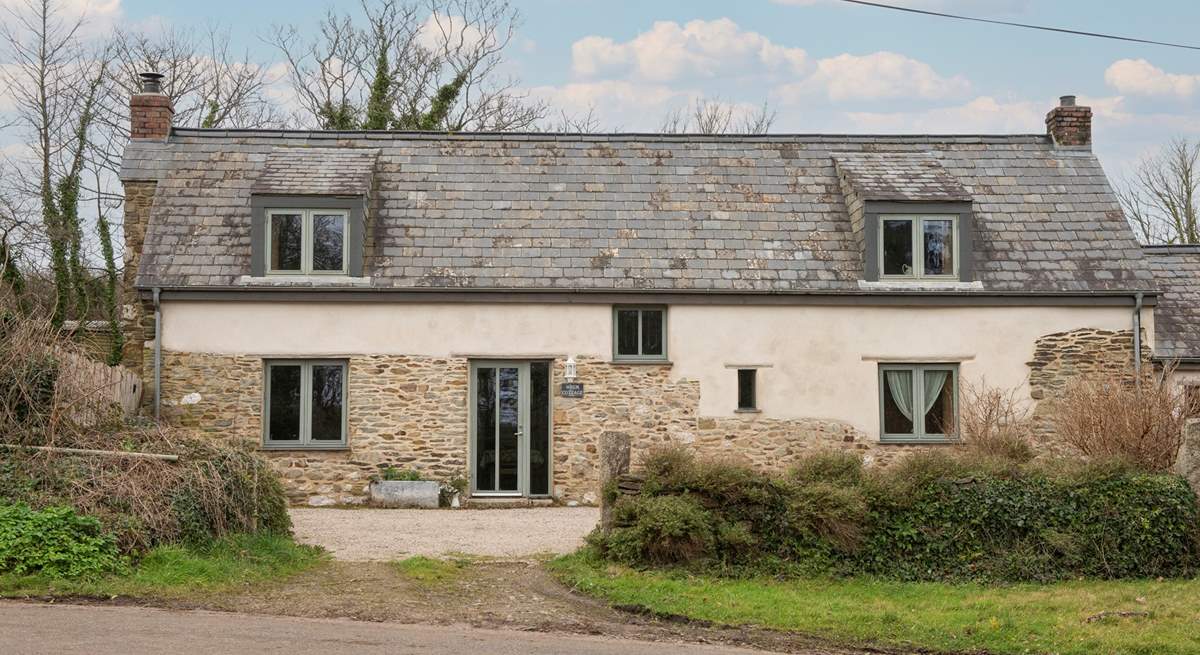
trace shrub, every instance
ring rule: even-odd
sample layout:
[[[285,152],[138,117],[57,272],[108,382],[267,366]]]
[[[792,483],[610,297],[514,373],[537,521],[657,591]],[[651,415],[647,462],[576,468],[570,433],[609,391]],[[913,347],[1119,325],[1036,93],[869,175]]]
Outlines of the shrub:
[[[669,495],[665,496],[633,497],[622,498],[614,507],[614,528],[604,542],[604,548],[613,559],[630,563],[647,563],[657,565],[691,562],[711,557],[714,542],[713,519],[694,497],[687,495]]]
[[[0,505],[0,571],[19,575],[40,574],[57,578],[71,578],[124,570],[126,565],[119,553],[114,538],[110,535],[102,532],[100,522],[94,518],[77,515],[70,507],[49,507],[37,512],[26,505]]]
[[[420,481],[423,479],[421,475],[418,471],[411,469],[401,469],[391,466],[386,466],[381,471],[379,475],[379,479],[385,481]]]
[[[1001,389],[989,386],[984,382],[963,384],[959,415],[959,429],[961,438],[968,447],[984,456],[1005,458],[1019,463],[1031,461],[1036,454],[1026,432],[1029,424],[1029,407],[1021,398],[1021,388]]]
[[[1051,416],[1057,432],[1062,439],[1088,457],[1100,459],[1120,459],[1136,465],[1148,472],[1165,472],[1171,470],[1182,442],[1182,431],[1189,414],[1185,392],[1169,382],[1170,370],[1156,374],[1147,367],[1141,375],[1130,373],[1117,377],[1088,376],[1077,378],[1068,383],[1061,398],[1054,403]]]
[[[1181,477],[1145,473],[1118,461],[1039,460],[1025,464],[971,450],[955,453],[939,450],[912,454],[884,470],[865,470],[854,456],[823,452],[807,457],[785,475],[762,473],[728,460],[706,460],[667,451],[657,453],[640,497],[621,497],[614,508],[615,528],[608,535],[596,534],[592,540],[606,556],[631,564],[685,566],[723,574],[794,574],[865,573],[910,580],[1044,581],[1082,576],[1116,578],[1190,575],[1200,569],[1200,517],[1192,490]]]

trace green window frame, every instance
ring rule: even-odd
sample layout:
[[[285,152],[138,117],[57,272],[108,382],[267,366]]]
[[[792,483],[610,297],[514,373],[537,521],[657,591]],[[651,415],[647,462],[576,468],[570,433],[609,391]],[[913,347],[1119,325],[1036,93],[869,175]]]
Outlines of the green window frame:
[[[348,445],[348,361],[333,359],[273,359],[264,361],[264,390],[262,411],[263,447],[270,449],[345,449]],[[340,392],[336,398],[339,415],[336,421],[329,421],[330,398],[327,392],[323,417],[319,407],[314,417],[314,373],[319,371],[324,375],[336,367]],[[296,388],[292,408],[273,407],[273,400],[280,401],[274,392],[287,393],[283,388],[273,388],[276,371],[280,380],[274,384],[281,386],[288,377],[294,377]],[[314,435],[314,421],[324,420],[325,436]],[[329,438],[328,434],[331,424],[336,430],[336,438]],[[289,411],[295,416],[295,423],[291,424],[287,415]],[[294,437],[286,436],[295,433]]]
[[[666,361],[668,356],[667,348],[668,332],[667,308],[663,306],[630,305],[625,306],[614,306],[612,315],[613,349],[613,361],[639,362],[651,362]],[[636,326],[636,335],[629,331]],[[657,329],[657,342],[653,337]]]
[[[959,427],[959,364],[906,364],[880,364],[878,377],[879,397],[880,441],[892,443],[949,443],[958,441]],[[945,428],[940,432],[928,427],[939,423]],[[941,419],[934,413],[940,400]],[[903,426],[907,421],[909,430],[894,429]],[[948,389],[949,399],[944,398],[943,393]],[[942,384],[933,389],[940,379]],[[935,392],[935,397],[926,397]]]
[[[348,275],[350,212],[340,209],[268,208],[265,212],[264,256],[266,274],[271,276],[298,275],[310,276],[315,275]],[[275,269],[272,265],[274,258],[273,228],[275,216],[301,216],[301,238],[300,269]],[[341,267],[337,269],[314,269],[314,248],[315,216],[328,217],[341,217]]]
[[[880,214],[878,225],[878,268],[881,279],[920,280],[957,280],[960,276],[960,263],[962,255],[959,214]],[[951,222],[951,248],[952,270],[946,273],[930,274],[925,272],[925,223],[930,222],[947,222]],[[911,274],[887,274],[886,245],[887,238],[886,222],[906,221],[910,223]]]

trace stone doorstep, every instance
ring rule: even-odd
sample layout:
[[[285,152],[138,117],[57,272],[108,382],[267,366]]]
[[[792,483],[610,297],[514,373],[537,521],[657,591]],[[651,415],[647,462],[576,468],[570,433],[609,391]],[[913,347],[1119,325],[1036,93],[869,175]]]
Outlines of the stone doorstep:
[[[504,497],[466,497],[463,502],[463,507],[473,509],[496,509],[542,507],[550,507],[556,504],[554,500],[550,498]]]

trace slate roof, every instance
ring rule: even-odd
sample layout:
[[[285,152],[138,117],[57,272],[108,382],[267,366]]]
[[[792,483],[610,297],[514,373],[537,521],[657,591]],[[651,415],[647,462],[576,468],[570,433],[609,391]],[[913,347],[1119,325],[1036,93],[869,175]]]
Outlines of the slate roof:
[[[1167,359],[1200,359],[1200,246],[1147,246],[1145,250],[1148,262],[1161,291],[1155,311],[1155,355]]]
[[[367,195],[371,187],[373,170],[379,151],[375,149],[321,148],[291,148],[277,147],[270,151],[251,189],[252,193],[293,195],[298,194],[325,195]]]
[[[933,156],[918,153],[906,154],[839,153],[832,155],[838,170],[845,175],[863,201],[972,201],[972,196]]]
[[[375,150],[364,269],[372,287],[413,288],[803,292],[858,292],[864,268],[835,168],[835,159],[886,181],[888,165],[919,172],[939,189],[962,188],[975,203],[975,271],[986,292],[1102,292],[1153,288],[1153,279],[1100,166],[1090,149],[1056,147],[1042,135],[992,136],[754,136],[467,134],[241,131],[176,129],[168,142],[133,142],[124,155],[122,180],[159,180],[136,284],[141,287],[241,287],[250,271],[250,195],[296,160],[319,176],[326,151],[334,161],[364,161]],[[288,188],[308,190],[325,187],[288,182]]]

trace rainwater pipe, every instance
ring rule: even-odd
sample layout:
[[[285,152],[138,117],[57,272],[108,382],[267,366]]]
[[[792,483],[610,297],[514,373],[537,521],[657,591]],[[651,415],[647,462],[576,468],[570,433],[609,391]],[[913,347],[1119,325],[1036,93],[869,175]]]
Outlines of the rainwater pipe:
[[[154,416],[156,421],[160,419],[161,395],[161,359],[162,355],[161,344],[162,333],[161,320],[160,295],[161,290],[158,286],[152,289],[153,296],[155,333],[154,344]]]
[[[1138,291],[1135,295],[1135,308],[1133,316],[1133,334],[1134,356],[1134,372],[1140,382],[1142,341],[1141,334],[1141,314],[1143,306],[1143,293]]]

